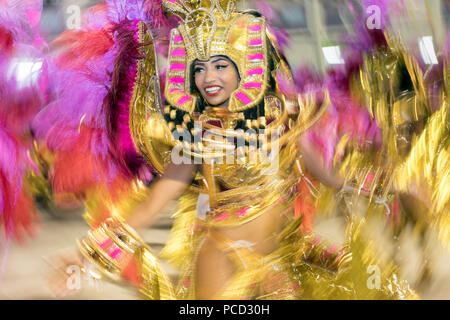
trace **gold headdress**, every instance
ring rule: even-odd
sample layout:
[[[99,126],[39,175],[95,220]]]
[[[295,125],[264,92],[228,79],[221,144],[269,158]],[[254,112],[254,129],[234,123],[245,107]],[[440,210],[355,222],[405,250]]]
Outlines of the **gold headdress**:
[[[268,56],[265,18],[238,12],[236,8],[236,0],[164,0],[163,4],[171,12],[185,20],[179,27],[172,30],[170,42],[169,65],[165,96],[169,104],[188,113],[192,113],[196,105],[197,96],[191,92],[190,68],[195,59],[208,60],[211,56],[224,55],[230,58],[237,66],[241,79],[240,87],[231,95],[229,107],[230,112],[240,112],[256,106],[263,100],[268,81],[268,71],[267,64]]]
[[[205,125],[206,130],[213,129],[215,134],[230,134],[229,130],[236,130],[237,139],[245,139],[245,154],[249,148],[249,134],[245,135],[244,129],[266,129],[267,135],[289,122],[296,122],[292,119],[299,115],[299,105],[297,96],[289,97],[281,93],[277,80],[279,75],[288,81],[293,81],[289,67],[278,50],[274,37],[266,27],[266,19],[253,12],[237,12],[236,1],[211,0],[211,1],[164,0],[163,4],[168,11],[181,17],[185,22],[171,31],[165,92],[166,107],[160,104],[158,74],[157,65],[152,36],[144,22],[139,22],[139,40],[143,45],[140,50],[144,58],[139,61],[133,94],[130,104],[130,130],[137,149],[161,174],[169,160],[172,148],[183,143],[183,148],[200,151],[186,152],[202,158],[207,158],[218,153],[211,154],[203,151],[203,140],[196,141],[197,137],[202,136],[193,125],[198,121]],[[196,111],[199,92],[191,92],[191,67],[195,59],[205,60],[214,55],[225,55],[234,62],[240,74],[240,86],[231,95],[227,110],[218,112],[214,107]],[[191,138],[190,143],[184,139],[185,134]],[[176,138],[175,135],[180,135],[182,139]],[[220,127],[215,125],[220,121]]]

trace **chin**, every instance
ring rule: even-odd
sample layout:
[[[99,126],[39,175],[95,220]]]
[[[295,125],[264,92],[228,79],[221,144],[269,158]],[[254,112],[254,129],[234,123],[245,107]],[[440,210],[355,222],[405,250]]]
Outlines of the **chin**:
[[[217,107],[223,105],[225,103],[226,99],[222,100],[224,99],[209,99],[211,100],[206,100],[210,106]]]

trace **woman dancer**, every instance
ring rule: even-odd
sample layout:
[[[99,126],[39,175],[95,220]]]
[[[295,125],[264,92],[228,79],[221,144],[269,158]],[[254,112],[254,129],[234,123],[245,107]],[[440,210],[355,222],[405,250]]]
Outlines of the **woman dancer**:
[[[183,23],[171,31],[165,92],[165,108],[160,101],[157,63],[152,29],[142,20],[135,20],[134,25],[138,31],[136,50],[135,76],[126,109],[129,116],[129,130],[136,149],[161,176],[151,187],[143,202],[127,214],[120,205],[111,203],[108,208],[112,216],[92,230],[79,244],[82,255],[96,265],[102,273],[114,279],[132,282],[150,299],[215,299],[291,299],[305,296],[306,287],[298,286],[305,280],[298,273],[298,266],[308,266],[307,275],[315,274],[314,263],[335,273],[339,262],[346,261],[347,253],[327,251],[299,232],[303,213],[294,211],[298,181],[311,181],[305,175],[305,167],[325,184],[339,188],[343,180],[323,164],[313,150],[303,149],[300,134],[309,127],[328,105],[327,93],[317,111],[315,101],[302,100],[295,94],[280,90],[280,84],[292,81],[288,65],[280,52],[274,35],[267,26],[265,18],[253,11],[241,12],[236,9],[236,1],[186,1],[168,0],[163,2],[167,10],[183,19]],[[149,248],[134,230],[149,226],[170,200],[180,200],[171,239],[161,254],[181,269],[181,278],[175,291]],[[322,274],[315,289],[329,287],[338,280],[351,286],[343,275],[333,280],[333,276]],[[113,81],[120,82],[120,63],[116,62]],[[388,297],[394,297],[399,293],[395,290],[380,291]],[[96,220],[88,214],[89,221]]]

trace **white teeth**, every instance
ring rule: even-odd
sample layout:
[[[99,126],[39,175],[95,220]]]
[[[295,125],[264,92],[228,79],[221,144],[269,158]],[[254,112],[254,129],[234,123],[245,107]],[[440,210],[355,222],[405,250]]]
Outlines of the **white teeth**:
[[[211,88],[207,88],[204,90],[208,93],[215,93],[219,91],[220,89],[220,87],[209,87]]]

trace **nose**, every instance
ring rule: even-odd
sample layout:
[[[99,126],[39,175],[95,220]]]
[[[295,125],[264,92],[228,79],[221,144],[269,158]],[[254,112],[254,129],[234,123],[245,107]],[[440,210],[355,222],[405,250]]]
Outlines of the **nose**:
[[[215,73],[214,68],[207,68],[205,72],[205,76],[204,80],[206,84],[210,84],[214,82],[216,77],[215,78]]]

